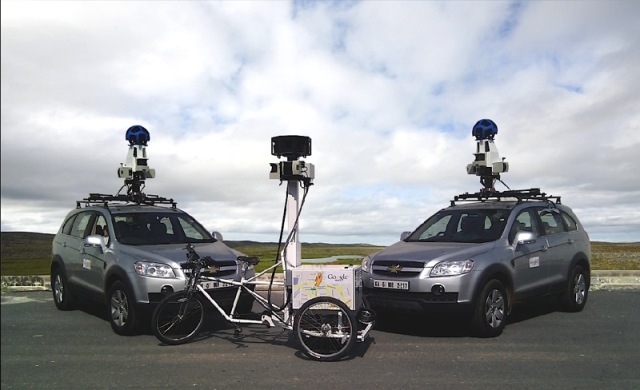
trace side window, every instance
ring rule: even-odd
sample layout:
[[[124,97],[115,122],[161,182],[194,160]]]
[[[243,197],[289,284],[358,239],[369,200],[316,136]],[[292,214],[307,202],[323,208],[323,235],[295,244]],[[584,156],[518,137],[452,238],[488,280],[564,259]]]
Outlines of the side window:
[[[539,216],[542,223],[542,230],[545,235],[550,235],[562,232],[564,231],[564,226],[559,212],[552,212],[547,209],[540,209],[539,212]]]
[[[66,221],[65,222],[62,229],[62,233],[66,235],[71,235],[71,233],[75,219],[77,216],[77,214],[71,217]]]
[[[71,230],[70,234],[75,237],[83,238],[91,232],[87,230],[91,219],[93,215],[89,212],[83,212],[76,217]]]
[[[561,215],[565,225],[567,231],[575,231],[579,228],[577,228],[577,224],[573,218],[565,212],[561,212]]]
[[[91,234],[95,234],[100,235],[104,237],[104,240],[107,245],[109,244],[109,231],[106,219],[105,218],[102,214],[98,214],[93,227],[91,230]]]
[[[515,239],[515,235],[520,231],[526,231],[538,233],[538,225],[535,218],[531,213],[533,212],[528,209],[521,211],[516,217],[510,230],[509,235],[509,240],[511,243]]]

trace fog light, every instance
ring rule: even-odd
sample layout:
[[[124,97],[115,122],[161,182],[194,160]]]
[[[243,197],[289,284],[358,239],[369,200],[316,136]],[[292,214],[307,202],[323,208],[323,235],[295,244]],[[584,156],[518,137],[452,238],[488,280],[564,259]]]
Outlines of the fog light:
[[[434,285],[431,290],[432,293],[437,296],[443,294],[444,294],[445,290],[444,286],[437,284],[439,285]]]
[[[163,286],[161,289],[161,293],[164,295],[168,295],[174,292],[174,291],[172,286]]]

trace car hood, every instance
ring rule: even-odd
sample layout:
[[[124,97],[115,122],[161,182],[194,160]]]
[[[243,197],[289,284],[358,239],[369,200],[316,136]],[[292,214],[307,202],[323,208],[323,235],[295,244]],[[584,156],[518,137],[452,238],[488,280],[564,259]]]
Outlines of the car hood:
[[[167,244],[169,245],[122,246],[122,252],[141,260],[164,262],[165,263],[172,261],[176,263],[172,266],[177,267],[179,263],[187,262],[185,245]],[[238,256],[243,254],[230,248],[219,241],[213,243],[199,244],[193,244],[195,251],[202,257],[209,256],[215,260],[220,261],[235,261]]]
[[[438,262],[445,260],[464,260],[485,252],[491,249],[495,246],[495,242],[490,242],[478,244],[474,243],[454,243],[432,242],[410,242],[400,241],[384,249],[373,256],[373,261],[387,260],[394,261],[419,261],[427,263],[430,262],[429,266],[433,266]]]

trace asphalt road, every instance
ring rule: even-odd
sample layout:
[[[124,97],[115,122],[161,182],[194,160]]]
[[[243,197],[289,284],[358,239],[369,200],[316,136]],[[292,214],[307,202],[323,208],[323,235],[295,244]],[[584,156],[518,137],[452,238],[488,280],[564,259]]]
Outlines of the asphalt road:
[[[640,389],[640,291],[596,291],[591,293],[585,310],[579,314],[558,312],[552,301],[518,307],[502,336],[492,339],[472,338],[457,323],[435,319],[400,317],[378,323],[367,342],[358,344],[357,355],[346,361],[322,363],[306,359],[289,339],[287,332],[277,328],[247,327],[239,339],[234,338],[232,329],[220,323],[210,323],[203,338],[188,345],[164,346],[151,334],[125,337],[115,335],[103,315],[105,308],[88,302],[79,311],[59,312],[51,301],[50,292],[4,292],[1,309],[1,389],[45,388],[49,389],[164,388],[241,389],[248,388],[365,389],[377,388],[396,389],[469,389],[500,388],[537,389]]]

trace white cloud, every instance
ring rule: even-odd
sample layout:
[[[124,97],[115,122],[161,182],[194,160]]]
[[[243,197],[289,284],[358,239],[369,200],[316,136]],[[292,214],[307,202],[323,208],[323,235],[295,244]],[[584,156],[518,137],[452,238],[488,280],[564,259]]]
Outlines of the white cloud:
[[[512,188],[538,187],[561,198],[575,209],[594,239],[639,241],[640,172],[634,166],[640,142],[640,99],[634,87],[640,83],[640,28],[634,19],[640,9],[635,1],[599,2],[431,2],[400,1],[346,2],[253,1],[233,2],[2,2],[2,230],[54,232],[69,209],[90,192],[115,193],[122,184],[115,170],[126,158],[125,130],[137,123],[150,129],[149,163],[158,176],[147,181],[147,192],[170,197],[209,228],[221,231],[227,239],[277,240],[285,189],[268,178],[271,136],[289,134],[310,135],[314,152],[307,160],[316,165],[316,181],[309,194],[301,222],[302,241],[393,243],[402,231],[412,229],[457,194],[480,189],[478,178],[465,173],[475,147],[470,128],[480,118],[491,118],[500,126],[496,143],[511,167],[501,178]]]

